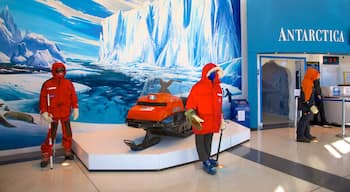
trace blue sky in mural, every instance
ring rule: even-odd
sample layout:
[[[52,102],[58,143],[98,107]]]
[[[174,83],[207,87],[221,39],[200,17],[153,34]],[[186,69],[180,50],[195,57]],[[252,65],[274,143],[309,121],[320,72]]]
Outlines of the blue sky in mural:
[[[57,43],[61,50],[69,57],[69,55],[86,56],[94,58],[98,52],[98,38],[101,30],[101,26],[92,22],[73,17],[69,18],[65,16],[46,5],[32,0],[14,1],[8,0],[10,1],[0,1],[0,6],[3,8],[6,4],[9,8],[10,12],[13,16],[15,22],[21,31],[25,32],[26,31],[32,32],[43,35],[48,39]],[[83,48],[89,46],[88,50]],[[26,19],[30,17],[30,20]]]
[[[104,7],[102,5],[90,0],[84,0],[82,4],[82,1],[66,0],[61,0],[62,3],[78,11],[80,11],[86,14],[91,15],[98,17],[104,18],[109,16],[114,13],[108,10]]]
[[[99,39],[101,31],[102,31],[101,20],[111,15],[121,9],[126,10],[143,5],[139,1],[91,0],[77,1],[65,0],[61,1],[47,0],[23,0],[19,1],[7,0],[0,0],[0,11],[7,5],[9,8],[10,12],[13,16],[16,24],[23,33],[27,31],[42,35],[51,41],[56,42],[66,57],[98,59],[99,49]]]

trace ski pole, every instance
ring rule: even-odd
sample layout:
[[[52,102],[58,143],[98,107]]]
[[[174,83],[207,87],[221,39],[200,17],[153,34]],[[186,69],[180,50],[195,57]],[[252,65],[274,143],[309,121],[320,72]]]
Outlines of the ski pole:
[[[216,156],[216,160],[218,163],[219,157],[219,155],[221,143],[223,131],[223,129],[221,129],[219,140],[217,153]]]
[[[51,147],[50,162],[50,169],[53,169],[53,161],[52,146],[52,134],[51,123],[48,124],[50,124],[49,127],[50,136],[49,141],[49,146]]]
[[[50,165],[50,169],[53,169],[53,149],[52,147],[55,147],[53,146],[52,145],[52,134],[53,136],[51,122],[49,122],[49,134],[50,132],[49,139],[49,145],[51,148],[50,158],[49,157]],[[47,95],[47,103],[49,109],[50,106],[50,97],[48,93]]]
[[[51,122],[49,127],[50,133],[49,144],[51,147],[51,152],[52,152],[50,156],[50,168],[53,169],[53,165],[55,160],[56,152],[55,143],[56,145],[56,138],[57,126],[53,126],[52,128],[52,122]]]

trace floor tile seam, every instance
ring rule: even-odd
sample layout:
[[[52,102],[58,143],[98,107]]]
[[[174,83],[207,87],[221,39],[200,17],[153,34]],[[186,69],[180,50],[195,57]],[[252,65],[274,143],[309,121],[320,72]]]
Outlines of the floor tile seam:
[[[79,169],[82,173],[84,176],[85,174],[85,176],[92,185],[96,191],[96,192],[100,192],[100,191],[97,186],[94,182],[89,176],[85,170],[86,169],[81,163],[74,161],[76,162],[74,162]]]
[[[270,168],[280,172],[308,182],[318,186],[338,191],[347,191],[350,186],[350,180],[344,177],[337,175],[305,165],[301,163],[296,162],[286,159],[264,152],[255,149],[240,145],[236,147],[229,151],[229,152],[242,158]],[[288,166],[281,166],[282,164],[277,162],[280,161]],[[343,184],[339,186],[333,183],[339,183]],[[348,188],[344,189],[344,185]],[[271,162],[267,161],[268,158]]]

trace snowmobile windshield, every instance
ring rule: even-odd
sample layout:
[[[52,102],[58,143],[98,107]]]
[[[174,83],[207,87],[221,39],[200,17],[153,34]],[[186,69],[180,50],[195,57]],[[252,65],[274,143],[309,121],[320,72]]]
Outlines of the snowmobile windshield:
[[[190,85],[189,83],[187,87],[182,81],[178,80],[168,79],[155,78],[153,79],[147,79],[144,85],[143,89],[141,93],[141,96],[158,93],[169,93],[176,96],[187,97],[187,93],[188,94],[191,87],[191,83]]]

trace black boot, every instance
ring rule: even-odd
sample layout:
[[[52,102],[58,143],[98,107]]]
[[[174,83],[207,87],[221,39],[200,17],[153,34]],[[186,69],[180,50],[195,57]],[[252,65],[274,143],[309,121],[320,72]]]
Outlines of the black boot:
[[[66,152],[65,150],[65,159],[68,160],[74,160],[74,156],[71,150],[67,150]]]
[[[49,157],[47,157],[44,155],[42,155],[42,158],[40,163],[40,167],[43,168],[47,167],[47,166],[49,163]]]

